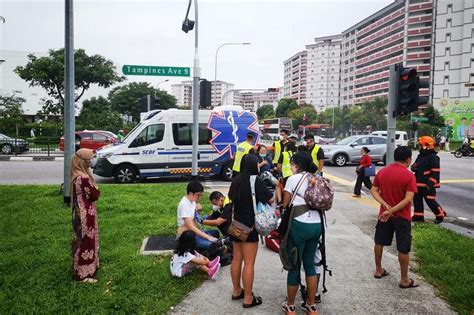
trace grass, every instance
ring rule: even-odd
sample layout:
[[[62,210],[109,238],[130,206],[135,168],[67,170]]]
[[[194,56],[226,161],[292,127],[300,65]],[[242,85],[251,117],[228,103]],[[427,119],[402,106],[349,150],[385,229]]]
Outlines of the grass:
[[[474,240],[460,235],[441,227],[429,224],[416,224],[413,230],[414,251],[420,265],[417,271],[432,284],[439,289],[441,294],[455,310],[461,314],[474,314]]]
[[[97,284],[93,285],[74,282],[71,277],[70,243],[71,239],[71,217],[69,208],[64,206],[57,186],[36,185],[18,186],[0,186],[2,201],[0,205],[1,224],[0,263],[0,314],[51,313],[78,313],[101,314],[114,312],[121,313],[145,313],[162,314],[178,303],[188,292],[201,284],[205,279],[203,275],[198,273],[179,279],[171,277],[169,270],[169,257],[163,258],[138,255],[144,237],[151,235],[174,235],[176,227],[176,206],[185,191],[185,184],[109,185],[100,185],[101,197],[97,204],[98,210],[100,249],[100,267]],[[203,203],[207,205],[207,198],[203,197]]]

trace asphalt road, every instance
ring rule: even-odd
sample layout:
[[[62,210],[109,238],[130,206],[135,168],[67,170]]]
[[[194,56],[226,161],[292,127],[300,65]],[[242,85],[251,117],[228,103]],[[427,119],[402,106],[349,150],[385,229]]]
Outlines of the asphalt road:
[[[440,153],[441,163],[441,174],[442,186],[438,191],[438,200],[442,206],[444,206],[449,216],[462,218],[474,224],[474,158],[466,158],[456,159],[453,155],[446,153]],[[63,161],[27,161],[23,162],[11,161],[0,161],[0,184],[56,184],[59,186],[63,181]],[[328,165],[324,167],[326,173],[337,177],[343,181],[349,186],[353,186],[355,179],[355,165],[350,165],[343,167],[337,167]],[[224,190],[228,184],[214,179],[211,181],[207,180],[208,184],[218,189]],[[171,181],[176,182],[185,182],[185,179],[157,179],[155,180],[148,180],[145,182],[158,183],[162,183]],[[112,183],[113,179],[108,179],[97,177],[98,183]]]

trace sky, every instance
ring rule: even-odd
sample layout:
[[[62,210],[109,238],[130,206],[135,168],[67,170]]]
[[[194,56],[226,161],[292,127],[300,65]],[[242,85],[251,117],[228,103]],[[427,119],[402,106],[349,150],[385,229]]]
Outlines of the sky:
[[[236,88],[244,89],[278,87],[283,85],[283,62],[294,54],[305,49],[305,45],[313,43],[315,37],[338,34],[389,4],[394,0],[302,0],[298,1],[264,0],[257,1],[243,0],[199,0],[199,53],[202,78],[213,80],[216,49],[225,42],[251,42],[248,46],[225,46],[219,51],[217,79],[234,83]],[[87,54],[100,54],[111,60],[120,67],[125,64],[192,67],[194,55],[194,31],[185,34],[180,28],[188,5],[188,0],[74,0],[74,47],[85,49]],[[42,0],[0,0],[0,15],[7,21],[0,25],[0,49],[35,52],[45,52],[49,49],[64,47],[64,0]],[[154,84],[169,78],[160,87],[170,91],[171,84],[179,83],[183,78],[169,77],[134,76],[128,77],[128,81],[145,81]],[[194,10],[192,5],[190,15],[194,20]]]

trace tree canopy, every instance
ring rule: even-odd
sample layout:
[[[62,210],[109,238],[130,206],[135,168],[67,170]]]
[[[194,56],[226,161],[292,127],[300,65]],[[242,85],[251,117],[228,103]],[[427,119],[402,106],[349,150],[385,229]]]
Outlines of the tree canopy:
[[[299,125],[303,125],[303,119],[305,114],[306,114],[307,120],[307,124],[309,124],[313,123],[317,121],[317,112],[313,106],[311,105],[304,105],[302,106],[292,110],[288,113],[288,117],[293,119],[293,129],[298,130]]]
[[[25,101],[25,99],[18,97],[14,96],[0,96],[0,132],[8,134],[13,134],[17,126],[20,127],[24,124],[22,105]]]
[[[264,105],[258,108],[256,113],[259,120],[271,118],[274,118],[275,116],[275,112],[273,108],[273,105]]]
[[[117,133],[118,130],[122,129],[123,123],[122,119],[119,113],[112,110],[109,102],[105,97],[100,96],[98,97],[93,97],[90,99],[84,101],[80,114],[77,121],[79,125],[81,125],[83,129],[96,129],[112,131],[112,132]]]
[[[279,100],[277,108],[275,113],[276,117],[288,117],[288,114],[290,111],[299,107],[296,101],[296,100],[289,98],[284,98],[280,100]]]

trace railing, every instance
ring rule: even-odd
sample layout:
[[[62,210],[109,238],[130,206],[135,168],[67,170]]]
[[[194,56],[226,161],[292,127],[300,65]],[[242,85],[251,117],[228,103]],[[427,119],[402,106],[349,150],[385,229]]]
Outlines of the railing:
[[[0,139],[0,155],[27,155],[31,154],[41,156],[63,155],[63,152],[59,148],[58,141],[53,141],[29,142],[22,139]]]

